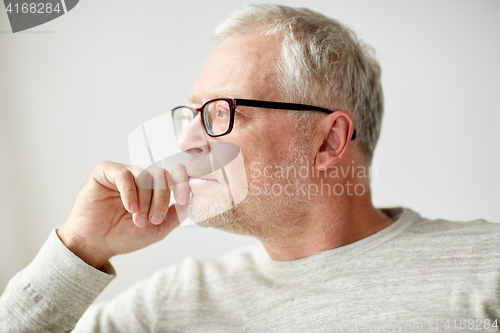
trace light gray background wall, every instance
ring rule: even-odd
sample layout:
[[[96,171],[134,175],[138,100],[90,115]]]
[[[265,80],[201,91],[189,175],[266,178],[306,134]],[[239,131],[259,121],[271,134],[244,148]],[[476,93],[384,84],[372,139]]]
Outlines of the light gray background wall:
[[[248,1],[180,1],[82,0],[71,12],[56,20],[22,33],[12,34],[3,7],[0,15],[0,291],[15,273],[29,263],[52,229],[65,221],[80,188],[97,163],[107,160],[128,163],[127,137],[135,127],[176,105],[184,103],[205,60],[217,46],[209,39],[216,24],[230,12]],[[500,222],[499,130],[500,106],[498,99],[500,88],[500,2],[479,0],[463,1],[377,1],[291,0],[278,2],[293,6],[306,6],[344,22],[375,48],[382,67],[386,102],[386,111],[382,134],[374,161],[379,176],[372,180],[375,205],[380,206],[408,206],[428,217],[467,220],[479,218]],[[104,300],[163,266],[176,262],[188,255],[214,256],[256,240],[213,230],[186,228],[175,231],[163,241],[138,252],[112,259],[119,275],[99,299]]]

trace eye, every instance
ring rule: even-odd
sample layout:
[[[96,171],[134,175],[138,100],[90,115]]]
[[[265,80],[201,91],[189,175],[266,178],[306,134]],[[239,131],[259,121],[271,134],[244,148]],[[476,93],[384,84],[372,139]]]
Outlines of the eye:
[[[229,109],[222,103],[217,105],[217,117],[223,119],[228,118],[230,114],[229,111]]]

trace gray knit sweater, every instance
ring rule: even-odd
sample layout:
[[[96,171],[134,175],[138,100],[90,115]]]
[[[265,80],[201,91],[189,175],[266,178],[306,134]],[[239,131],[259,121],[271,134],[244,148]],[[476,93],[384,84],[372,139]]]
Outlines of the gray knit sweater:
[[[424,219],[410,209],[385,211],[393,216],[400,215],[398,220],[380,232],[354,243],[298,260],[281,262],[272,260],[261,245],[236,251],[218,259],[199,260],[189,257],[179,264],[162,270],[147,280],[140,282],[108,303],[89,306],[115,275],[110,264],[102,272],[91,267],[77,257],[62,244],[54,230],[34,261],[11,280],[0,300],[0,332],[111,332],[382,332],[425,331],[476,332],[498,331],[500,313],[500,225],[480,220],[464,223]]]

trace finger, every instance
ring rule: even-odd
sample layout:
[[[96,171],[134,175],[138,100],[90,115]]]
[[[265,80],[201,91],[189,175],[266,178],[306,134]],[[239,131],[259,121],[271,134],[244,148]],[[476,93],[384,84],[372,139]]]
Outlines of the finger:
[[[188,218],[188,205],[180,205],[179,203],[175,203],[177,204],[174,204],[177,216],[176,214],[176,216],[178,220],[178,224]]]
[[[161,240],[162,239],[168,235],[171,231],[179,225],[182,220],[180,220],[178,216],[179,214],[177,205],[173,205],[169,207],[164,220],[163,221],[160,225],[150,225],[150,227],[157,228],[158,233],[157,234],[159,238],[157,241]]]
[[[186,166],[179,164],[174,167],[171,177],[172,175],[174,197],[177,203],[181,205],[188,205],[191,190],[189,184],[189,177],[186,170]]]
[[[128,166],[107,161],[98,164],[93,173],[93,179],[101,185],[114,191],[118,191],[125,209],[131,213],[138,211],[137,197],[137,193],[134,176],[128,167]]]
[[[149,219],[152,223],[157,225],[163,222],[166,216],[169,207],[170,195],[170,190],[167,183],[167,176],[168,172],[164,169],[156,167],[150,169],[150,172],[153,177],[153,191],[152,195],[151,204],[149,208]]]
[[[136,185],[138,196],[138,210],[133,216],[133,221],[136,225],[140,227],[144,227],[148,219],[148,215],[152,196],[153,182],[153,177],[149,171],[150,170],[143,170],[136,178]]]
[[[125,208],[128,212],[133,214],[138,212],[137,187],[136,189],[135,179],[131,171],[127,169],[122,167],[116,171],[116,175],[114,179],[118,192],[119,191],[122,202]]]

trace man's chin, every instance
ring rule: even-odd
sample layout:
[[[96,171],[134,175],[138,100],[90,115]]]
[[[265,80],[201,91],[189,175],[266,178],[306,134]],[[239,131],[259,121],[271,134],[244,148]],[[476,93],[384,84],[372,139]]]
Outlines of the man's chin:
[[[254,228],[249,228],[247,219],[242,217],[246,214],[242,214],[241,209],[225,202],[218,202],[211,205],[202,207],[193,205],[190,205],[188,209],[188,213],[191,220],[198,226],[208,228],[215,228],[224,231],[237,234],[254,236],[250,229]]]
[[[232,216],[234,211],[234,208],[231,202],[226,201],[208,202],[204,199],[191,198],[191,200],[188,206],[188,215],[191,220],[198,225],[204,227],[209,227],[219,223],[223,220],[226,220]]]

